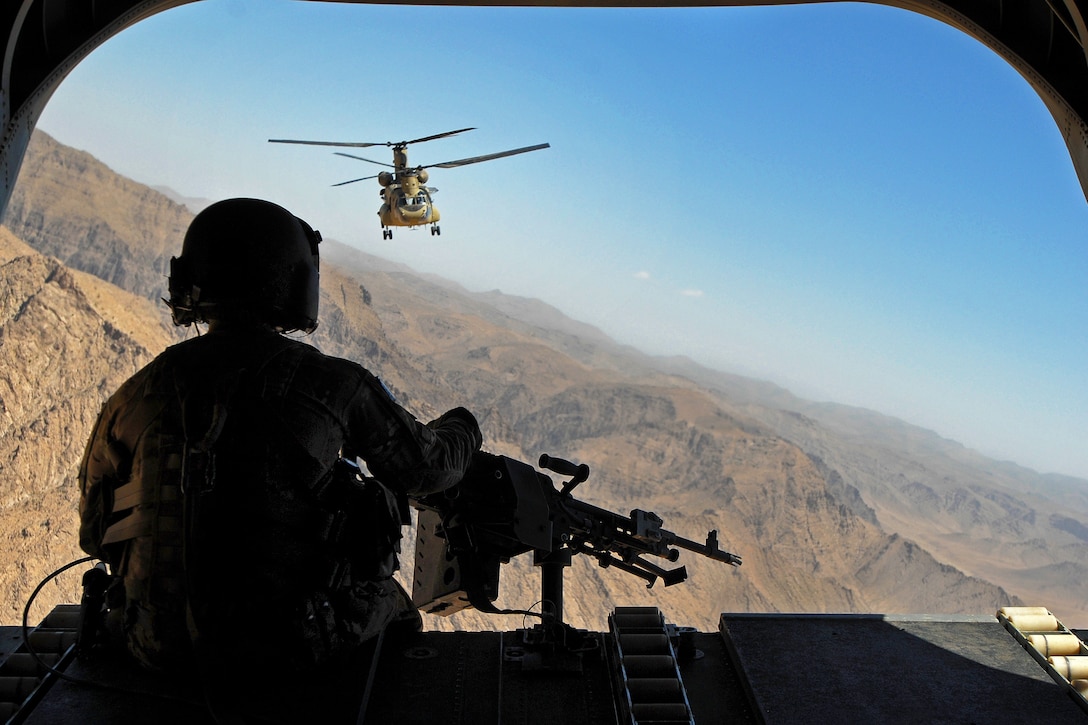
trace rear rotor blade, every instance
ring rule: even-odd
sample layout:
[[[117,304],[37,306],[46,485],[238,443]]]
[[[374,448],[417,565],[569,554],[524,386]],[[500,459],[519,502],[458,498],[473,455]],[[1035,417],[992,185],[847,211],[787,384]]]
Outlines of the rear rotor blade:
[[[281,139],[269,139],[269,143],[278,143],[307,145],[362,148],[376,146],[390,145],[392,144],[377,142],[332,142],[303,140]]]
[[[390,168],[397,168],[393,165],[382,162],[373,160],[350,154],[343,152],[334,152],[334,154],[358,160],[367,161],[367,162],[383,166]]]
[[[331,186],[335,187],[355,183],[355,182],[367,180],[377,178],[375,174],[374,176],[363,177],[333,184]]]
[[[454,135],[464,132],[475,130],[474,126],[473,128],[466,128],[434,135],[420,138],[409,141],[404,141],[397,144],[389,143],[390,146],[397,145],[405,145],[424,142]]]
[[[490,154],[430,165],[423,168],[452,168],[486,161],[543,149],[549,148],[550,144],[545,143],[536,145],[507,151]]]
[[[377,146],[395,147],[424,142],[455,135],[467,131],[475,130],[475,128],[465,128],[424,137],[408,141],[394,142],[335,142],[291,139],[269,139],[269,143],[278,143],[323,146],[363,148]]]

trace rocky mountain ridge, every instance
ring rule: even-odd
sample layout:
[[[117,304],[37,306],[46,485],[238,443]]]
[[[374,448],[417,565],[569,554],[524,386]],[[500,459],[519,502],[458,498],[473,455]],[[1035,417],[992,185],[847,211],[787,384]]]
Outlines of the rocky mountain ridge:
[[[613,605],[651,603],[676,622],[713,629],[720,611],[815,611],[986,612],[1028,597],[1075,621],[1087,612],[1086,598],[1066,576],[1078,573],[1087,507],[1074,495],[1072,508],[1047,494],[1048,480],[931,440],[931,435],[874,414],[799,401],[775,385],[695,368],[685,361],[653,359],[619,346],[582,323],[565,322],[539,303],[488,293],[476,295],[332,243],[325,245],[322,273],[322,323],[313,341],[326,352],[358,359],[380,375],[411,410],[424,419],[450,406],[466,404],[479,414],[490,450],[533,461],[542,451],[588,462],[594,473],[578,494],[592,503],[624,512],[634,506],[658,511],[671,529],[695,539],[711,527],[721,530],[723,547],[745,556],[740,570],[685,556],[692,578],[682,586],[646,591],[639,579],[579,562],[567,575],[570,621],[598,629]],[[138,300],[29,250],[7,235],[0,276],[9,292],[0,323],[0,382],[6,450],[0,451],[0,540],[21,573],[6,584],[3,620],[10,621],[40,574],[75,556],[73,476],[87,431],[102,400],[126,377],[177,336],[157,299],[166,281],[138,270],[163,270],[192,215],[179,205],[110,174],[102,164],[37,133],[4,224],[42,250],[134,289]],[[501,604],[524,609],[538,599],[536,571],[518,559],[504,573]],[[435,628],[521,626],[472,613],[428,623]],[[72,601],[73,588],[60,586],[55,601]],[[82,183],[112,191],[101,195],[83,188]],[[85,369],[66,370],[68,358]]]
[[[539,301],[512,299],[498,293],[472,294],[447,281],[424,279],[402,268],[390,267],[357,250],[338,252],[340,265],[380,269],[396,282],[386,292],[411,290],[432,304],[461,304],[503,326],[518,327],[553,349],[591,366],[700,389],[765,433],[780,436],[803,449],[825,473],[828,489],[857,515],[905,539],[916,542],[942,560],[1013,591],[1024,592],[1076,621],[1088,621],[1088,552],[1083,524],[1088,518],[1088,481],[1050,474],[1045,476],[1011,463],[991,460],[935,433],[871,411],[848,406],[807,401],[774,384],[708,369],[686,359],[653,357],[611,342],[604,334],[577,323],[564,325],[553,313],[545,313],[547,328],[540,327]]]

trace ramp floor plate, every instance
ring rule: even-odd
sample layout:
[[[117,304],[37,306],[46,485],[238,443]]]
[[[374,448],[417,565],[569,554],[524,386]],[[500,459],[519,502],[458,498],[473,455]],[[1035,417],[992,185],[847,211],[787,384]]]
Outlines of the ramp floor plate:
[[[1084,712],[992,616],[943,617],[876,615],[844,615],[722,614],[719,629],[758,716],[770,725],[856,723],[974,723],[1027,725],[1088,722]]]

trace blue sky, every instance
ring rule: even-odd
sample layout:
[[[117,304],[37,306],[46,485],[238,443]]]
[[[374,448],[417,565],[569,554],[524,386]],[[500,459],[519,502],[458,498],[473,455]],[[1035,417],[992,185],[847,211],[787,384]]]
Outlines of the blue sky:
[[[749,8],[590,9],[393,7],[272,0],[206,0],[157,15],[109,40],[70,74],[47,107],[39,126],[63,142],[89,151],[123,174],[194,197],[259,196],[284,204],[330,237],[480,289],[537,297],[650,353],[686,354],[706,364],[776,382],[805,397],[867,407],[924,426],[989,455],[1041,470],[1088,477],[1088,206],[1054,121],[1028,83],[992,51],[947,25],[906,11],[855,3]],[[267,144],[269,137],[382,142],[415,138],[464,127],[478,130],[408,148],[410,161],[424,165],[548,141],[549,150],[456,169],[432,169],[443,235],[398,229],[392,242],[381,240],[376,182],[330,186],[380,170],[321,148]]]

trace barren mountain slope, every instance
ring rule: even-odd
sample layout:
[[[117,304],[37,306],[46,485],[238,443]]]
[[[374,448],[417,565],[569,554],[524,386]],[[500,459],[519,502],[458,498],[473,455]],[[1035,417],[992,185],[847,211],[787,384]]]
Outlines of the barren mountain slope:
[[[643,382],[654,380],[705,391],[723,408],[747,419],[749,425],[774,433],[801,447],[824,471],[829,491],[863,518],[916,543],[945,562],[1048,606],[1071,623],[1088,621],[1088,493],[1088,480],[1037,473],[1008,462],[994,461],[927,430],[875,412],[839,405],[806,401],[773,384],[707,369],[683,358],[653,358],[612,342],[593,328],[570,321],[539,302],[497,293],[472,294],[447,281],[411,275],[406,268],[385,264],[361,252],[337,249],[338,258],[344,266],[359,265],[387,273],[397,294],[411,292],[414,298],[439,308],[480,317],[502,327],[530,335],[534,341],[599,369],[628,372]],[[399,314],[382,301],[387,295],[376,291],[375,307],[394,317]]]
[[[88,272],[139,296],[157,300],[162,294],[170,256],[179,253],[181,239],[192,215],[185,207],[168,200],[158,192],[118,175],[89,154],[62,145],[38,130],[33,136],[3,221],[14,234],[42,253],[56,257],[70,267]]]
[[[690,538],[699,538],[709,528],[721,529],[724,545],[745,555],[745,564],[739,573],[686,557],[694,576],[684,587],[639,596],[676,604],[700,627],[713,626],[718,612],[727,610],[872,611],[986,611],[1010,596],[989,584],[942,566],[918,547],[897,537],[890,537],[841,502],[829,486],[827,469],[752,419],[684,382],[660,374],[634,378],[612,369],[596,368],[574,361],[525,332],[516,332],[476,316],[449,290],[420,292],[399,273],[352,269],[373,296],[372,303],[387,330],[409,358],[415,360],[476,405],[490,445],[520,448],[523,460],[533,461],[542,452],[588,462],[595,473],[577,492],[588,501],[624,512],[637,505],[663,514],[667,525]],[[615,571],[567,578],[574,600],[584,605],[604,580],[630,596],[628,577]],[[535,600],[535,572],[527,572],[528,580],[508,578],[503,591],[522,608]]]
[[[9,625],[18,620],[24,601],[43,575],[78,556],[76,505],[78,494],[74,479],[88,432],[96,417],[104,396],[151,358],[150,350],[162,348],[170,338],[151,313],[149,303],[108,285],[81,275],[15,241],[5,228],[0,231],[0,299],[0,559],[10,564],[0,571],[0,590],[7,593],[0,605],[0,620]],[[34,616],[39,617],[57,601],[77,601],[77,573],[62,579],[60,589],[47,589]]]
[[[762,383],[738,384],[740,404],[686,379],[650,369],[644,356],[624,357],[590,329],[569,324],[563,332],[540,327],[555,316],[537,302],[496,308],[486,298],[407,276],[386,264],[343,270],[323,264],[322,326],[313,338],[324,350],[361,360],[390,384],[403,402],[424,419],[448,407],[465,404],[479,413],[489,449],[531,461],[543,451],[590,463],[594,474],[577,492],[588,501],[623,512],[635,505],[658,511],[672,530],[698,540],[710,527],[721,529],[723,546],[744,555],[746,564],[738,570],[686,556],[692,575],[689,584],[646,592],[639,579],[579,563],[567,576],[570,620],[598,628],[613,604],[659,603],[673,620],[713,629],[718,611],[989,611],[1011,600],[1006,591],[937,562],[915,543],[883,533],[852,487],[824,457],[814,456],[744,407]],[[46,147],[55,158],[23,169],[62,178],[30,182],[18,216],[24,229],[63,229],[67,249],[89,250],[71,261],[131,282],[135,270],[160,269],[179,246],[188,212],[142,188],[101,178],[108,170],[76,152],[73,161],[59,145]],[[43,411],[77,404],[92,417],[102,399],[152,351],[119,344],[117,354],[129,350],[131,361],[107,364],[96,387],[79,386],[79,374],[43,379],[41,386],[60,403],[40,402],[30,390],[23,407]],[[88,415],[74,418],[67,435],[32,438],[34,449],[54,457],[29,471],[50,474],[32,485],[62,490],[82,450]],[[127,340],[138,340],[141,324],[85,293],[73,305],[87,320],[66,324],[66,329],[115,330]],[[94,204],[120,216],[108,226],[118,240],[95,257],[102,228],[86,205],[54,198],[67,193],[97,198],[78,184],[80,168],[87,170],[89,183],[112,188],[119,198]],[[525,608],[537,600],[536,571],[519,561],[504,582],[504,602]],[[154,299],[162,294],[165,280],[160,273],[140,294]],[[109,357],[89,346],[73,359]],[[78,346],[91,332],[49,344]],[[73,503],[70,492],[57,511],[70,517]],[[146,323],[150,330],[164,318],[160,307]],[[43,201],[33,197],[35,188],[48,190]],[[53,218],[74,207],[74,218]],[[70,378],[77,392],[64,394]],[[39,233],[38,244],[55,244]],[[125,303],[125,314],[139,306]]]
[[[884,529],[915,541],[937,557],[975,576],[994,581],[1034,602],[1046,605],[1072,627],[1088,621],[1088,502],[1088,482],[1043,476],[1014,465],[993,461],[935,434],[867,411],[809,404],[801,408],[806,414],[751,408],[751,413],[839,473],[846,486],[855,487]]]

